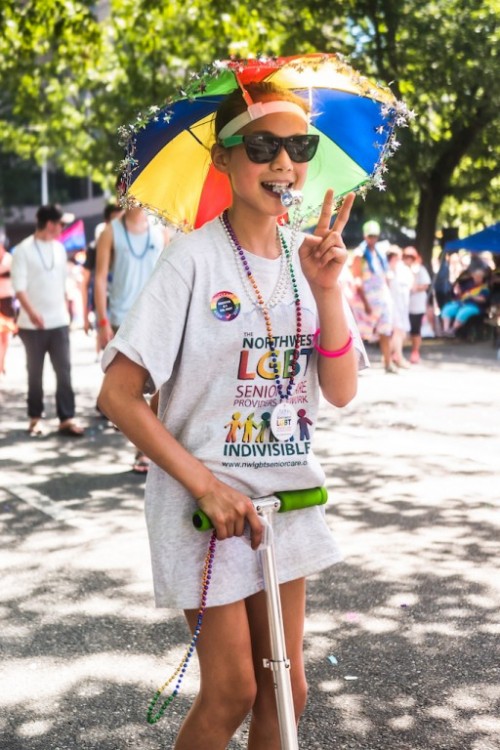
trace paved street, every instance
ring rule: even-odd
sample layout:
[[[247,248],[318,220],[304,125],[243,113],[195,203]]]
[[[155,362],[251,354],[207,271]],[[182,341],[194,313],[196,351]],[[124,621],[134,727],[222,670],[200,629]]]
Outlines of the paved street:
[[[373,348],[373,367],[360,377],[359,396],[342,412],[325,405],[315,444],[327,472],[330,501],[327,516],[344,552],[346,561],[310,581],[305,653],[311,695],[300,729],[300,750],[498,750],[500,746],[500,599],[499,550],[500,363],[490,343],[471,344],[425,341],[422,364],[397,375],[385,375]],[[101,375],[92,340],[79,331],[72,333],[74,379],[79,417],[88,430],[81,441],[57,436],[50,363],[46,367],[48,425],[53,431],[45,438],[29,438],[26,432],[24,352],[17,338],[10,344],[6,374],[0,382],[0,522],[2,526],[0,608],[0,750],[168,750],[196,690],[197,670],[191,666],[180,695],[155,727],[146,724],[146,708],[153,693],[178,665],[189,637],[179,613],[154,609],[148,549],[142,507],[144,479],[130,472],[133,447],[94,412]],[[244,750],[246,727],[228,747]]]

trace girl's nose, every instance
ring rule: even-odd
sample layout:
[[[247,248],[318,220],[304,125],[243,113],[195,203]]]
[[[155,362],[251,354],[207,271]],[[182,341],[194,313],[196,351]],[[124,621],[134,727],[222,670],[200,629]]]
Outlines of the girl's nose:
[[[286,150],[282,144],[277,154],[273,159],[271,163],[271,168],[286,169],[293,169],[293,163]]]

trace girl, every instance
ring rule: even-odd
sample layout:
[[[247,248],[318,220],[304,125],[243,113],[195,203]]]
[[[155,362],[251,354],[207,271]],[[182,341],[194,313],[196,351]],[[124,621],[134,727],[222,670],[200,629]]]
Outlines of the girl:
[[[408,368],[409,364],[404,356],[403,349],[406,337],[410,329],[410,319],[409,315],[410,293],[413,283],[413,275],[411,271],[402,261],[402,249],[396,245],[390,245],[386,252],[388,267],[387,279],[392,301],[392,308],[393,330],[390,343],[392,360],[399,368]]]
[[[104,379],[98,406],[153,462],[147,481],[146,508],[157,607],[182,607],[192,632],[196,626],[201,577],[209,539],[192,527],[192,514],[199,506],[212,520],[218,540],[203,626],[197,646],[201,675],[200,691],[178,735],[175,750],[223,750],[248,712],[252,712],[248,747],[252,750],[278,750],[280,745],[272,673],[261,665],[270,652],[262,578],[256,553],[262,537],[262,526],[250,499],[285,489],[303,489],[322,485],[325,477],[311,448],[320,392],[335,406],[345,406],[356,394],[358,361],[365,353],[343,300],[338,279],[347,255],[341,235],[355,196],[347,196],[330,230],[334,193],[327,191],[315,235],[301,237],[299,251],[291,247],[290,232],[276,226],[282,212],[281,192],[304,186],[308,161],[314,156],[318,138],[308,135],[308,108],[302,100],[272,85],[248,86],[249,106],[239,91],[227,98],[216,115],[212,163],[230,178],[233,196],[231,208],[220,217],[188,235],[177,237],[163,254],[147,286],[103,356]],[[340,554],[319,507],[279,515],[275,522],[276,549],[285,631],[297,721],[305,706],[306,692],[302,647],[305,605],[305,577],[340,560]],[[148,406],[143,393],[159,391],[158,417]],[[309,420],[306,431],[300,429],[297,412]],[[245,524],[250,528],[250,545],[243,535]]]
[[[422,325],[424,317],[429,308],[428,297],[428,291],[431,284],[431,280],[428,272],[422,262],[422,258],[414,246],[406,246],[403,251],[403,261],[410,270],[412,274],[412,284],[410,292],[409,311],[411,347],[410,362],[417,365],[420,361],[420,350],[422,342]]]

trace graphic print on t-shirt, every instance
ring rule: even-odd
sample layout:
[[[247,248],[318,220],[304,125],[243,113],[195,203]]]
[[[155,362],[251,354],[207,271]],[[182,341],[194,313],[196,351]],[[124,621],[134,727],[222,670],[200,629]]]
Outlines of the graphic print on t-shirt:
[[[289,438],[280,441],[274,434],[271,427],[273,411],[280,402],[280,395],[277,382],[277,377],[272,365],[272,349],[276,350],[278,373],[282,393],[286,393],[288,383],[293,371],[293,357],[297,335],[276,335],[271,343],[267,336],[255,335],[251,330],[243,333],[235,374],[235,389],[232,402],[232,411],[228,414],[223,426],[224,443],[223,452],[225,457],[234,457],[253,460],[257,457],[306,457],[310,450],[310,430],[314,422],[308,417],[307,371],[313,351],[312,334],[301,334],[298,349],[299,354],[293,390],[286,402],[293,407],[290,411],[294,415]]]

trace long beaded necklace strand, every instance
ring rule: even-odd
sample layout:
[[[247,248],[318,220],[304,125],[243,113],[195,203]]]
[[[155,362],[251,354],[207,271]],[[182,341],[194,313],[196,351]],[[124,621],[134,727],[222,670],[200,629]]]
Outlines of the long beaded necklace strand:
[[[208,591],[212,573],[216,544],[216,532],[212,531],[207,554],[205,559],[202,577],[201,596],[201,602],[197,617],[197,621],[192,638],[177,668],[169,678],[155,693],[149,705],[147,712],[147,720],[149,724],[155,724],[163,715],[168,707],[179,693],[181,684],[196,646],[199,637],[206,608]],[[159,701],[163,692],[168,685],[173,682],[176,677],[177,679],[175,686],[172,692],[162,703],[156,712],[157,713],[153,713],[156,705]]]
[[[278,365],[278,357],[268,306],[265,302],[250,268],[245,252],[239,243],[229,220],[226,210],[221,217],[221,222],[231,245],[236,255],[240,260],[245,274],[255,294],[255,303],[262,312],[265,322],[268,341],[271,356],[270,363],[275,376],[275,380],[280,401],[285,401],[290,398],[294,386],[300,347],[300,343],[302,328],[302,318],[301,303],[290,251],[281,233],[280,240],[287,262],[294,298],[296,318],[296,333],[292,358],[291,372],[286,391],[283,391]]]
[[[122,219],[122,224],[124,229],[128,247],[133,257],[140,260],[145,256],[148,251],[149,247],[150,239],[150,226],[148,221],[146,242],[143,250],[141,254],[136,253],[132,245],[128,231],[126,225],[125,216]]]
[[[50,266],[46,266],[43,253],[40,248],[38,242],[34,237],[34,243],[40,259],[42,265],[45,271],[49,272],[54,269],[55,261],[55,257],[54,250],[52,242],[50,243],[52,254],[51,262]]]

